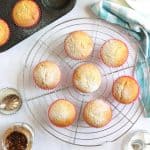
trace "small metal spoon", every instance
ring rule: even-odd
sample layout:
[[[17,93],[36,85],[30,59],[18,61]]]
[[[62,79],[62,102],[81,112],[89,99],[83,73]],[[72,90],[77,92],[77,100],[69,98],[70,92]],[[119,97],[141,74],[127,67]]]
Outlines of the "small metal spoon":
[[[11,110],[17,109],[18,106],[20,102],[19,101],[19,97],[16,95],[9,95],[5,97],[0,105],[0,109]]]
[[[150,145],[150,143],[144,143],[142,140],[138,139],[132,142],[132,146],[134,150],[142,150],[146,147],[144,146]]]
[[[0,92],[0,113],[8,115],[16,113],[21,107],[22,105],[22,100],[20,94],[17,92],[18,91],[12,88],[3,88],[5,89],[1,89]]]

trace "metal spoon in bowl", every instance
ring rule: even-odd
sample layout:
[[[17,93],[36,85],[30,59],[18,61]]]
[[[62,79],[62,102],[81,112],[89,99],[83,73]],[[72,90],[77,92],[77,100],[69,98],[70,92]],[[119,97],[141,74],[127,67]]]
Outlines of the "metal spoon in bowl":
[[[19,110],[22,104],[22,100],[20,95],[15,89],[11,88],[5,88],[1,90],[0,91],[0,113],[9,115],[12,114],[13,114]]]
[[[132,146],[134,150],[142,150],[148,145],[150,145],[150,143],[143,143],[145,142],[139,139],[138,139],[136,141],[135,139],[132,143]]]
[[[17,109],[17,108],[19,104],[19,97],[16,95],[9,95],[5,97],[0,105],[0,109],[11,110]]]

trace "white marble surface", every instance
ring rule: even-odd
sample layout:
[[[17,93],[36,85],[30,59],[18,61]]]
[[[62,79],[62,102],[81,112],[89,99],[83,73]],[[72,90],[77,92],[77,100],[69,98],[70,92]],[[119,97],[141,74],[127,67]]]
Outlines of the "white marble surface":
[[[95,17],[90,11],[88,7],[88,6],[94,2],[96,2],[96,0],[77,0],[77,3],[75,7],[71,12],[60,19],[56,21],[52,24],[43,29],[29,38],[25,40],[9,50],[5,52],[0,54],[0,86],[6,86],[17,87],[17,79],[21,69],[23,65],[23,58],[25,58],[25,56],[30,50],[33,45],[40,35],[54,25],[65,20],[81,17]],[[85,150],[83,149],[90,150],[121,150],[123,137],[121,138],[117,141],[113,143],[109,143],[103,146],[97,147],[92,147],[88,148],[70,145],[62,142],[49,135],[42,130],[35,122],[28,111],[25,104],[24,104],[22,108],[17,114],[10,116],[8,116],[0,115],[0,137],[2,137],[3,131],[14,122],[26,122],[30,123],[33,127],[35,131],[35,138],[34,143],[33,150],[51,150],[49,149],[56,150]],[[143,116],[141,116],[141,117],[138,121],[130,131],[130,132],[139,129],[145,129],[150,130],[150,119],[143,118]]]

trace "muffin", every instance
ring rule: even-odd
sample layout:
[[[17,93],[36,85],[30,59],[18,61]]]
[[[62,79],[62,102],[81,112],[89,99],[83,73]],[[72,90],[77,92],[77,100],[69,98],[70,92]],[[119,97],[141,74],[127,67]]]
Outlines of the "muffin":
[[[12,11],[12,16],[13,20],[17,26],[24,27],[22,28],[27,28],[32,27],[38,23],[40,19],[40,13],[41,15],[40,9],[38,5],[35,1],[31,0],[21,0],[17,2],[14,7]]]
[[[108,66],[113,67],[118,67],[124,64],[126,61],[128,57],[128,49],[126,45],[123,41],[116,39],[113,39],[106,41],[102,47],[101,46],[100,53],[100,57],[101,57],[103,62]]]
[[[74,87],[78,89],[81,92],[86,93],[90,93],[96,91],[99,87],[101,83],[101,74],[98,67],[97,66],[97,65],[90,63],[84,63],[86,64],[82,64],[75,69],[73,75],[73,79],[72,77]]]
[[[83,112],[83,118],[87,124],[93,127],[98,128],[104,127],[106,125],[111,121],[112,117],[112,111],[110,105],[101,99],[97,99],[95,100],[89,101],[85,106]]]
[[[66,52],[68,55],[69,56],[74,59],[85,59],[92,53],[93,47],[93,42],[90,36],[86,33],[82,31],[76,31],[71,33],[70,33],[66,39],[65,40],[64,44],[64,48]]]
[[[54,62],[44,61],[42,62],[41,62],[38,64],[36,66],[33,71],[33,78],[37,86],[43,89],[52,89],[56,87],[60,81],[61,77],[61,72],[58,66]]]
[[[75,121],[76,115],[76,111],[75,107],[72,103],[65,99],[60,99],[58,100],[57,100],[51,104],[48,111],[48,115],[49,119],[53,125],[57,126],[58,127],[66,127],[71,125]]]
[[[10,31],[7,23],[2,19],[0,19],[0,46],[2,46],[7,43],[7,42],[9,39],[10,35]]]
[[[133,77],[127,76],[124,76],[120,77],[114,82],[112,90],[112,94],[117,101],[124,104],[129,104],[133,102],[135,100],[136,100],[139,94],[139,86],[137,82]]]

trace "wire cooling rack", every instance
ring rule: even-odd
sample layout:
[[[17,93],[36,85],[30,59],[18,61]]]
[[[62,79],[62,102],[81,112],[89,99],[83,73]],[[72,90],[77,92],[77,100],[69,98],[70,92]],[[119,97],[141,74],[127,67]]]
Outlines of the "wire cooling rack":
[[[138,119],[142,113],[143,109],[140,104],[138,100],[133,103],[128,105],[124,105],[119,103],[113,99],[111,92],[113,82],[119,77],[123,75],[128,75],[133,76],[134,74],[135,65],[137,58],[138,49],[140,49],[138,42],[121,28],[107,23],[98,19],[91,19],[83,18],[81,19],[76,19],[64,22],[56,26],[45,33],[39,39],[28,54],[26,58],[25,63],[23,70],[22,89],[24,98],[28,108],[31,114],[38,123],[46,132],[60,140],[72,144],[83,146],[96,146],[101,145],[107,142],[112,142],[117,140],[131,129]],[[71,79],[73,71],[76,67],[85,62],[91,62],[97,64],[102,74],[102,82],[100,88],[95,92],[91,94],[83,94],[78,91],[72,86]],[[87,60],[83,61],[79,61],[70,59],[65,53],[63,48],[64,40],[69,33],[77,30],[81,30],[86,32],[90,34],[93,39],[94,43],[94,50],[91,56]],[[112,120],[108,125],[100,129],[94,128],[89,127],[83,120],[82,115],[82,111],[84,106],[89,100],[101,97],[105,98],[109,102],[111,106],[113,111],[113,115]],[[32,76],[32,72],[35,65],[44,60],[48,60],[53,61],[57,63],[61,69],[62,75],[62,81],[56,89],[48,91],[42,90],[37,87],[33,81]],[[54,126],[49,122],[47,114],[48,108],[50,104],[54,101],[60,98],[65,98],[71,101],[77,106],[78,116],[75,122],[72,126],[64,128],[59,128]],[[98,57],[98,52],[103,43],[109,39],[113,39],[114,38],[120,39],[125,42],[129,49],[129,54],[127,62],[123,66],[116,68],[110,68],[103,64],[103,63]]]

